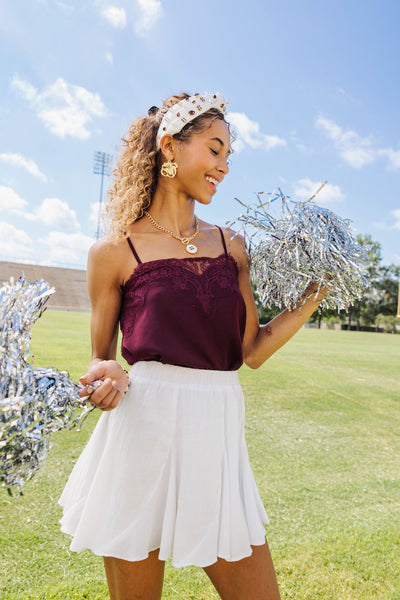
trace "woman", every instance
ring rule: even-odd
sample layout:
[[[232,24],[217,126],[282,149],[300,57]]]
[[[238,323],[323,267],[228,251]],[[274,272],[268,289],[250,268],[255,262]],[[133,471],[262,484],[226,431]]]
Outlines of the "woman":
[[[72,474],[59,502],[64,506],[62,530],[74,536],[71,549],[78,551],[88,548],[103,556],[111,600],[160,599],[165,559],[170,558],[175,566],[196,565],[203,567],[223,600],[250,599],[276,600],[280,597],[263,525],[268,522],[248,461],[243,424],[243,398],[236,371],[243,362],[256,369],[302,327],[324,297],[307,299],[300,310],[285,311],[261,328],[249,280],[249,266],[243,240],[232,232],[196,219],[194,203],[209,204],[229,169],[230,131],[224,116],[226,103],[220,94],[207,94],[173,96],[131,125],[115,173],[116,177],[108,206],[112,233],[89,250],[88,284],[92,307],[92,361],[82,381],[93,405],[105,411]],[[115,359],[119,321],[123,335],[122,354],[132,366],[129,377]],[[98,378],[104,382],[95,390],[89,385]]]

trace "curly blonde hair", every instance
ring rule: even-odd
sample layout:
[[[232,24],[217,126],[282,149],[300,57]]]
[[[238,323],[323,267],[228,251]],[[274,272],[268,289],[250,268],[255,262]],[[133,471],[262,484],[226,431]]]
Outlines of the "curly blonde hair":
[[[187,93],[167,97],[160,108],[152,107],[149,111],[148,116],[135,119],[122,139],[123,145],[116,167],[113,171],[114,181],[108,192],[108,202],[105,207],[105,217],[109,235],[116,237],[125,237],[130,224],[143,217],[144,213],[149,207],[156,188],[163,159],[161,151],[156,149],[156,136],[163,117],[170,107],[189,96]],[[172,137],[181,141],[189,140],[194,132],[200,131],[205,128],[210,120],[219,119],[224,120],[224,115],[216,109],[211,109],[186,124],[184,128]]]

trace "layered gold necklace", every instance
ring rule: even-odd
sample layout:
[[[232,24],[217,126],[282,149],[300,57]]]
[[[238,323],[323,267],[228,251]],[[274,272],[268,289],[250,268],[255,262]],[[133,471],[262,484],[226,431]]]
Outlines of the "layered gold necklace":
[[[199,232],[199,228],[198,219],[196,215],[194,216],[195,222],[195,232],[191,236],[187,237],[181,237],[161,225],[155,221],[148,211],[144,211],[144,213],[148,218],[154,227],[170,235],[175,239],[181,242],[185,247],[187,252],[191,254],[197,253],[198,249],[195,245],[190,243],[195,237]]]

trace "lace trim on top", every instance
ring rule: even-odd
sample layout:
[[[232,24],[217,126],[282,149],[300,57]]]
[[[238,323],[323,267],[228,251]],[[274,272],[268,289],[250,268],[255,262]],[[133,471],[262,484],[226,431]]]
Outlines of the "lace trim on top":
[[[148,283],[155,280],[166,279],[173,290],[178,292],[191,289],[206,315],[211,315],[213,305],[212,299],[217,297],[230,295],[239,289],[237,280],[238,268],[236,261],[230,253],[224,253],[216,257],[200,257],[170,258],[160,259],[139,263],[132,274],[123,287],[124,296],[129,297],[130,305],[144,302]]]

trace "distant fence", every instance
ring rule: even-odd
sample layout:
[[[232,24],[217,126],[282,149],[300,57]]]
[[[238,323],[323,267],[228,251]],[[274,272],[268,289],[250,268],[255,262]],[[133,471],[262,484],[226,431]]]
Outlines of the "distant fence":
[[[0,261],[0,282],[9,281],[12,276],[16,279],[22,276],[27,280],[31,282],[43,279],[49,283],[56,291],[49,299],[47,305],[49,309],[84,311],[90,311],[90,302],[87,290],[86,279],[86,271],[84,270],[43,266],[30,264],[6,262]]]
[[[378,332],[383,332],[383,328],[379,328],[378,326],[361,326],[361,324],[358,328],[356,325],[351,325],[349,329],[348,324],[341,324],[341,329],[344,330],[357,331]]]

